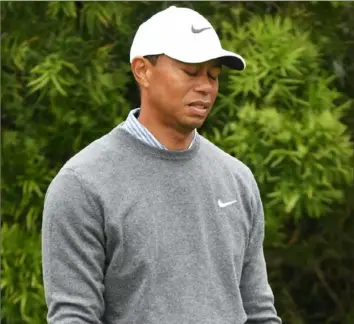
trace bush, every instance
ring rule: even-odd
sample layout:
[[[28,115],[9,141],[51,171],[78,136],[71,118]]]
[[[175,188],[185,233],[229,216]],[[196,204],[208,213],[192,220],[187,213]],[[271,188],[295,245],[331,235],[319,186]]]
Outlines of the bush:
[[[46,307],[44,301],[44,294],[42,282],[41,268],[41,247],[40,236],[38,231],[29,232],[24,230],[17,224],[9,226],[5,223],[2,227],[1,231],[2,243],[1,259],[2,273],[1,285],[3,305],[2,306],[2,315],[8,324],[17,323],[45,323],[46,313]]]

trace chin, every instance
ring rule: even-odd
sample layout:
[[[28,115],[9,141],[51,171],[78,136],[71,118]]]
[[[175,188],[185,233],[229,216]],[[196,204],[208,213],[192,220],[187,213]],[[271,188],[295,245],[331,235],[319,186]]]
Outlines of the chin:
[[[175,116],[178,121],[178,123],[185,133],[186,132],[191,132],[198,128],[202,127],[208,116],[210,110],[198,111],[192,110],[188,108],[188,111],[183,114],[184,115]]]
[[[205,119],[201,119],[193,118],[193,121],[190,117],[188,121],[184,120],[183,124],[182,122],[183,128],[189,132],[194,131],[196,129],[201,128],[205,121]]]

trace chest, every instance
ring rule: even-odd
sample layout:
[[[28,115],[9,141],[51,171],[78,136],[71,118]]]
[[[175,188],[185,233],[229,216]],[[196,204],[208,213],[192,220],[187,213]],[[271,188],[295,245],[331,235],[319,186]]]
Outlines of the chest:
[[[182,167],[171,171],[160,168],[155,172],[151,171],[151,178],[140,177],[138,173],[130,179],[126,186],[122,182],[116,192],[111,193],[110,202],[105,203],[106,225],[108,248],[108,253],[112,255],[118,248],[124,260],[123,255],[139,259],[153,260],[160,263],[174,255],[176,260],[182,256],[188,255],[196,259],[220,260],[224,262],[231,259],[242,257],[247,243],[251,223],[250,206],[247,194],[235,176],[230,172],[207,177],[197,176],[201,173],[185,172]]]

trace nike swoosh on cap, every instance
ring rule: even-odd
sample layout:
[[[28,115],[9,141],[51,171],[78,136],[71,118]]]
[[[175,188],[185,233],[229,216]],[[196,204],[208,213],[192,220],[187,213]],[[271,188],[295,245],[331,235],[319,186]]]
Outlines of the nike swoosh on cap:
[[[206,27],[198,29],[196,29],[192,24],[191,29],[193,33],[200,33],[208,29],[211,29],[211,27]]]

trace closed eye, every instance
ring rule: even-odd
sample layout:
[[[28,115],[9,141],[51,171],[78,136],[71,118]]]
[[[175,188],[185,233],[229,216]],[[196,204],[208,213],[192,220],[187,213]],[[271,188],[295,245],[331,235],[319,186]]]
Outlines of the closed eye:
[[[187,75],[192,76],[196,76],[197,74],[197,72],[192,72],[185,70],[183,70]]]
[[[185,70],[183,70],[188,76],[192,76],[193,77],[197,76],[197,72],[193,72]],[[210,73],[208,73],[208,77],[213,80],[217,80],[218,77],[213,75]]]
[[[209,73],[208,76],[210,78],[213,80],[217,80],[217,76],[214,76]]]

